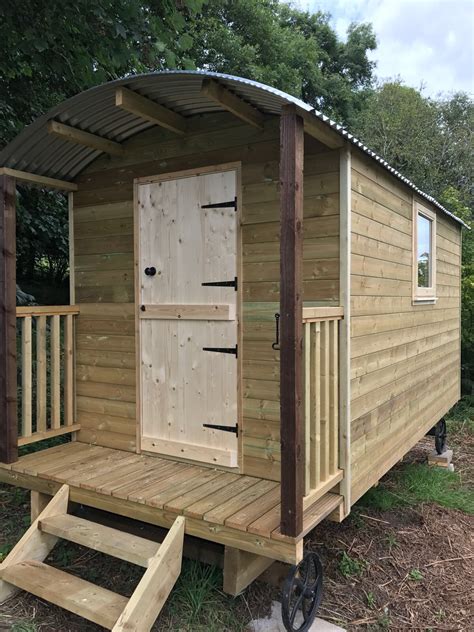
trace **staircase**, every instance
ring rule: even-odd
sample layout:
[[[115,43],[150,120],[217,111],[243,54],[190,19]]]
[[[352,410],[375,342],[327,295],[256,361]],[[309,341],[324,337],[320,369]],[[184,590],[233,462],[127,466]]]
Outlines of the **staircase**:
[[[114,632],[147,632],[151,629],[180,573],[181,569],[185,519],[178,516],[161,544],[68,514],[69,486],[63,485],[0,566],[0,604],[22,589]],[[138,565],[146,569],[132,596],[128,598],[45,564],[44,561],[60,538],[101,552]]]

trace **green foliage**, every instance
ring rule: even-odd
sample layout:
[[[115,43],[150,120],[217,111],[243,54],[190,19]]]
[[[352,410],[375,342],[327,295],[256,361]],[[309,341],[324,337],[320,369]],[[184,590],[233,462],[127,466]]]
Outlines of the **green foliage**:
[[[374,608],[376,604],[376,602],[374,594],[372,592],[368,592],[366,595],[367,601],[367,606],[370,608]]]
[[[376,42],[372,27],[366,24],[351,25],[348,30],[347,42],[340,41],[329,23],[329,15],[321,12],[310,14],[276,0],[213,0],[204,6],[202,17],[191,24],[193,39],[192,55],[198,67],[250,78],[283,90],[300,98],[339,120],[348,123],[363,104],[366,89],[371,85],[374,63],[369,60],[367,52],[376,48]]]
[[[420,570],[418,569],[411,569],[408,574],[409,579],[415,581],[421,581],[424,577]]]
[[[342,575],[347,578],[361,575],[365,569],[367,565],[366,561],[357,559],[350,556],[344,551],[339,562],[338,568]]]

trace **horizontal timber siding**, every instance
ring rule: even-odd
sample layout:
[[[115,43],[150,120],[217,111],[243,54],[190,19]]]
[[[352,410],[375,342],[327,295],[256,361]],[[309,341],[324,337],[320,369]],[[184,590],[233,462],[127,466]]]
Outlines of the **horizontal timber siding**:
[[[460,231],[455,224],[441,214],[437,213],[437,303],[433,305],[412,305],[412,191],[354,150],[352,155],[351,318],[351,390],[352,498],[353,503],[404,455],[449,409],[460,397]]]
[[[193,117],[189,123],[189,132],[182,138],[158,128],[153,128],[125,142],[126,153],[121,157],[99,157],[78,179],[79,189],[74,195],[76,301],[85,307],[78,319],[77,342],[77,397],[78,419],[83,427],[77,439],[114,448],[136,450],[134,299],[133,247],[133,178],[238,161],[242,163],[242,275],[243,310],[242,339],[243,382],[241,386],[243,401],[243,471],[247,474],[275,480],[280,479],[279,394],[279,352],[272,349],[275,333],[275,313],[279,311],[279,117],[270,117],[261,132],[227,114]],[[339,287],[339,154],[308,138],[306,144],[304,192],[304,300],[308,303],[338,303]]]

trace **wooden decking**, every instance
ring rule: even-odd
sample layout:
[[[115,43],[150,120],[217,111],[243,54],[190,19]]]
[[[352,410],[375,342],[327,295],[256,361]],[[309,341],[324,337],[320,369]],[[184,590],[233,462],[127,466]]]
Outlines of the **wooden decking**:
[[[169,528],[178,514],[186,517],[186,533],[283,561],[294,562],[302,556],[302,538],[290,538],[280,533],[280,485],[276,482],[173,461],[152,456],[134,454],[78,442],[72,442],[21,457],[17,462],[11,465],[0,464],[0,481],[6,482],[53,495],[62,484],[70,485],[70,500]],[[342,498],[334,494],[327,494],[304,512],[303,536],[340,504]]]

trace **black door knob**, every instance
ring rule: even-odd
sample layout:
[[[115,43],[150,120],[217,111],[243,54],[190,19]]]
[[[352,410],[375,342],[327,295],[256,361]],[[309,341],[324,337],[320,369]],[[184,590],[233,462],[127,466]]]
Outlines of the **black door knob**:
[[[147,276],[154,276],[156,273],[156,268],[154,267],[146,267],[144,271]]]

